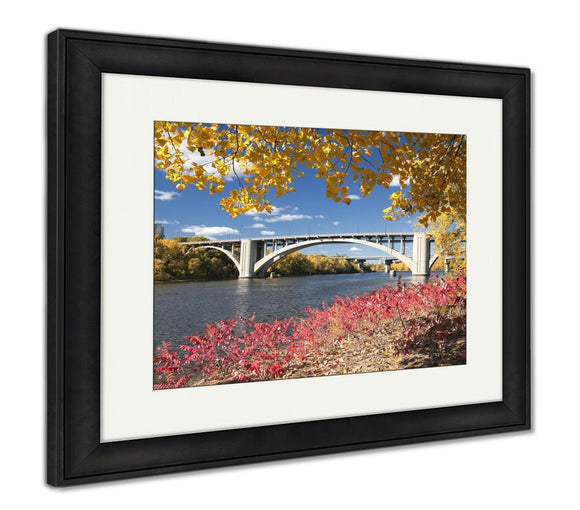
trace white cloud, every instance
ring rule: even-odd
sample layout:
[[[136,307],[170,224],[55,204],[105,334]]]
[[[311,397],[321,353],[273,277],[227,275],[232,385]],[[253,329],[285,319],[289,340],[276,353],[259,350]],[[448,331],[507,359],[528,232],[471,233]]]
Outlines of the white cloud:
[[[275,233],[275,231],[266,230],[262,230],[261,233],[263,235],[274,235]]]
[[[340,222],[338,221],[334,221],[331,223],[335,226],[341,225],[340,224]]]
[[[159,224],[165,225],[172,224],[179,224],[179,221],[158,220],[155,220],[154,223]]]
[[[179,195],[179,193],[174,191],[168,191],[154,190],[154,198],[157,200],[165,201],[174,199],[175,197]]]
[[[350,194],[345,197],[351,200],[359,200],[362,198],[358,195],[354,194]]]
[[[272,206],[272,210],[269,214],[267,211],[256,211],[255,209],[242,214],[244,215],[251,216],[256,222],[258,222],[247,228],[261,228],[265,226],[262,222],[269,223],[286,222],[302,220],[320,219],[324,219],[324,215],[317,215],[315,216],[303,214],[297,214],[298,207],[292,206],[286,206],[282,207]]]
[[[281,208],[276,206],[272,206],[272,209],[270,213],[264,210],[265,211],[258,211],[255,209],[253,209],[244,213],[243,214],[243,215],[255,217],[261,216],[268,216],[281,214],[281,212],[288,208]]]
[[[312,216],[308,215],[298,214],[282,214],[280,215],[263,219],[266,223],[287,222],[308,219],[312,219]]]
[[[350,251],[357,252],[362,251],[361,249],[353,246],[353,247],[350,248]]]
[[[294,206],[289,206],[279,207],[271,205],[271,209],[272,208],[270,213],[266,211],[258,211],[254,209],[242,214],[251,217],[256,221],[266,221],[265,218],[268,217],[278,216],[287,213],[294,213],[298,212],[299,208]]]
[[[259,228],[263,228],[266,226],[262,223],[254,223],[254,224],[244,227],[247,228],[252,228],[256,229]]]
[[[195,225],[192,225],[181,229],[181,232],[193,234],[198,236],[213,237],[217,237],[229,235],[239,235],[240,232],[236,229],[228,227],[222,226],[207,226],[203,225],[199,226]]]

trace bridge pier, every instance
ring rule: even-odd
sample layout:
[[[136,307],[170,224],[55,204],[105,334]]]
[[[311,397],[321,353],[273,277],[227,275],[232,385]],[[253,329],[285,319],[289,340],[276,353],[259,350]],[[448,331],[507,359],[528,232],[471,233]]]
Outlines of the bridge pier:
[[[242,239],[240,249],[240,271],[239,278],[252,278],[256,277],[254,267],[257,260],[257,241],[249,239]]]
[[[425,233],[415,233],[413,239],[413,243],[412,274],[414,276],[425,276],[429,275],[430,245],[429,239]]]

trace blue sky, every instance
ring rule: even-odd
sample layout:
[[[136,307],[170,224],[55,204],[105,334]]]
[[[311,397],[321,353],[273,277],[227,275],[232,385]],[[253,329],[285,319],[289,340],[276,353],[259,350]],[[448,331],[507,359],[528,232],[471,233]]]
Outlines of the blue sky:
[[[294,184],[296,191],[278,198],[274,196],[270,199],[274,207],[274,213],[246,214],[232,218],[219,207],[220,194],[211,196],[207,191],[200,191],[191,186],[180,192],[175,189],[175,185],[166,179],[164,170],[155,170],[155,221],[164,224],[166,237],[170,238],[179,235],[200,235],[221,240],[244,238],[306,234],[354,233],[361,232],[412,232],[415,218],[411,217],[396,221],[386,221],[382,219],[382,210],[390,204],[389,195],[400,188],[392,186],[388,189],[377,187],[364,199],[355,183],[350,182],[351,205],[336,202],[326,198],[324,181],[315,178],[312,170],[302,168],[305,173],[304,177],[297,179]],[[379,250],[351,244],[337,244],[312,247],[302,252],[307,253],[322,253],[326,255],[345,254],[352,256],[374,256],[383,254]],[[236,183],[232,181],[227,184],[224,194]]]

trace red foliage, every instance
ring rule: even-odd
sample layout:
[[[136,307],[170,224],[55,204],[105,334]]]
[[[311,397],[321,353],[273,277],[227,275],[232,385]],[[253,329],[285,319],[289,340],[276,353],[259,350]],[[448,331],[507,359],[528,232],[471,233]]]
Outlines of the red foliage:
[[[321,309],[306,309],[304,318],[291,318],[265,323],[255,322],[255,317],[245,318],[240,316],[213,324],[207,324],[203,334],[186,337],[188,343],[179,346],[181,355],[165,341],[154,356],[155,389],[176,388],[186,386],[196,378],[202,378],[207,382],[239,382],[267,380],[282,377],[291,361],[305,361],[309,355],[316,355],[321,343],[333,339],[339,339],[356,331],[370,335],[376,327],[389,321],[399,321],[401,333],[392,341],[401,355],[417,350],[435,348],[443,339],[465,334],[466,280],[463,275],[442,279],[435,276],[425,285],[402,284],[400,279],[395,287],[386,286],[359,296],[342,298],[337,296],[331,305],[322,304]]]
[[[402,284],[400,278],[395,287],[386,286],[363,295],[343,298],[337,297],[331,306],[308,310],[308,318],[296,324],[295,333],[300,339],[315,342],[319,339],[332,337],[332,332],[338,330],[345,334],[359,330],[363,327],[367,334],[371,334],[374,327],[387,321],[398,320],[403,327],[403,334],[395,339],[395,345],[401,354],[408,354],[411,349],[421,347],[435,335],[439,341],[446,337],[465,333],[466,279],[464,275],[442,279],[435,276],[425,285]],[[453,307],[456,313],[449,313]]]

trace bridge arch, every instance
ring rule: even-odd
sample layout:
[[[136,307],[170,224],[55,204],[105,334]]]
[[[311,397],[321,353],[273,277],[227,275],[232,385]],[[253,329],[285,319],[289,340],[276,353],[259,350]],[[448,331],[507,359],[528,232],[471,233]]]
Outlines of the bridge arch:
[[[202,249],[212,249],[217,250],[225,254],[235,265],[238,271],[238,273],[241,273],[241,265],[240,263],[234,256],[231,252],[225,249],[218,246],[208,245],[201,245],[199,246],[195,246],[194,245],[193,250]],[[190,251],[192,250],[188,250],[188,252]]]
[[[410,268],[414,267],[412,258],[406,256],[398,251],[375,242],[352,238],[324,238],[322,239],[314,239],[300,242],[286,246],[271,253],[265,256],[254,264],[254,274],[258,275],[264,273],[273,264],[285,256],[304,248],[322,244],[358,244],[378,249],[406,264]]]
[[[429,263],[429,269],[430,271],[432,267],[436,261],[439,257],[439,255],[437,254],[435,254],[430,258]]]

